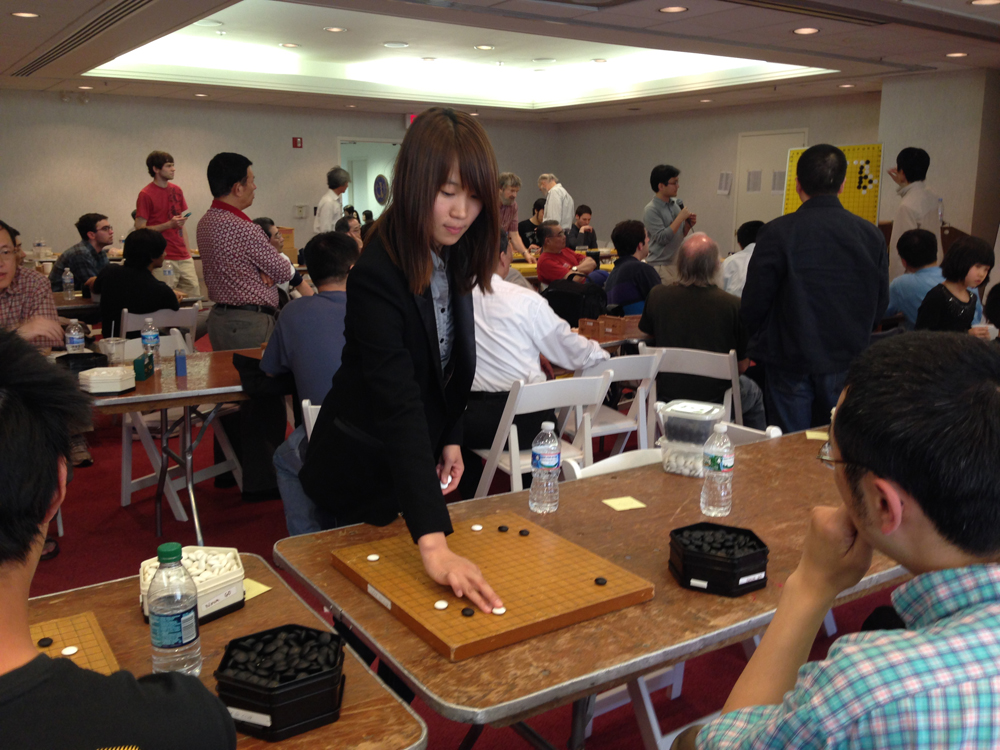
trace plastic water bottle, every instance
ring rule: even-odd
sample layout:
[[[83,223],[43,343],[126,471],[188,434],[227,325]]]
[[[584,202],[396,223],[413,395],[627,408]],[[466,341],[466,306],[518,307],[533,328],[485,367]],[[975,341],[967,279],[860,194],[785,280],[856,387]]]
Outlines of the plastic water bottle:
[[[67,300],[71,300],[74,298],[75,282],[72,271],[67,267],[62,274],[62,285],[64,297]]]
[[[173,267],[171,261],[165,261],[162,268],[163,280],[171,289],[174,289],[176,284]]]
[[[197,610],[197,587],[190,573],[181,565],[182,549],[180,543],[172,542],[160,545],[157,551],[159,566],[150,583],[147,594],[152,648],[152,667],[154,673],[176,671],[198,677],[202,666]]]
[[[541,431],[532,443],[532,482],[529,492],[529,510],[538,513],[554,513],[558,508],[559,498],[558,477],[561,465],[561,446],[553,422],[543,422]]]
[[[160,338],[159,331],[153,324],[153,319],[148,317],[145,320],[146,325],[141,331],[141,338],[144,354],[152,354],[155,368],[159,369],[161,364],[159,351],[160,343]]]
[[[943,202],[943,198],[938,198],[938,214],[939,224],[944,227],[944,217]]]
[[[71,319],[70,324],[65,330],[65,345],[68,353],[78,353],[84,351],[85,338],[84,331],[77,319]]]
[[[701,510],[704,515],[715,517],[727,516],[731,512],[732,504],[732,482],[734,466],[734,451],[733,446],[727,435],[727,424],[719,422],[715,424],[713,434],[706,443],[703,450],[704,482],[700,503]]]

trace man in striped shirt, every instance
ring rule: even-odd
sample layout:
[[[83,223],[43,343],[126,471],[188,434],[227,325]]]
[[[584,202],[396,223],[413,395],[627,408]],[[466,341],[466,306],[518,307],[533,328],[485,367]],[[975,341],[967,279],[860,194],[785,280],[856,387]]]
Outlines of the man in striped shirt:
[[[1000,351],[993,345],[965,335],[916,332],[879,343],[862,353],[852,365],[834,417],[830,440],[818,457],[830,468],[845,505],[814,509],[799,565],[786,582],[773,621],[729,697],[720,718],[680,737],[678,746],[702,748],[994,748],[1000,746],[1000,530],[996,519],[1000,500]],[[804,664],[823,618],[839,593],[858,583],[869,567],[873,548],[897,561],[916,576],[893,592],[893,606],[906,627],[850,634],[836,640],[825,660]]]

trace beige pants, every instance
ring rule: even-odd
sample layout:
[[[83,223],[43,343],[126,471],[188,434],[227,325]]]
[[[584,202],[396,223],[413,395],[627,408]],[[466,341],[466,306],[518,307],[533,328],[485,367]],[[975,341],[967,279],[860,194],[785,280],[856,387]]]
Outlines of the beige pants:
[[[665,285],[671,284],[677,281],[679,277],[678,274],[676,264],[672,262],[665,264],[658,264],[653,266],[660,276],[661,282]]]
[[[194,260],[189,258],[185,260],[170,260],[174,273],[174,277],[176,282],[175,288],[181,291],[188,297],[198,297],[203,296],[201,292],[199,281],[196,273]],[[164,282],[162,267],[153,271],[155,277]]]

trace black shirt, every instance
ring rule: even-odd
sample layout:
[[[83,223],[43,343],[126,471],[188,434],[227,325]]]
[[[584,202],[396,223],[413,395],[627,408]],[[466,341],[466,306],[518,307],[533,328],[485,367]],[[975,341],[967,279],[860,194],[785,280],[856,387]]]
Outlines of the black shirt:
[[[942,283],[929,290],[919,308],[915,325],[915,330],[924,330],[954,332],[967,332],[971,327],[976,312],[977,300],[976,296],[970,292],[968,302],[962,302],[951,293]]]
[[[107,676],[78,667],[71,660],[40,655],[26,665],[0,676],[0,745],[6,750],[99,750],[107,748],[136,748],[140,750],[222,750],[236,747],[235,727],[226,707],[195,678],[174,672],[151,675],[137,679],[126,670]]]
[[[596,231],[583,232],[573,224],[566,233],[566,246],[573,250],[578,246],[583,245],[587,245],[588,249],[598,249]]]
[[[657,271],[651,266],[636,259],[634,256],[621,256],[616,262],[604,286],[607,297],[608,304],[614,304],[623,306],[638,302],[645,301],[650,291],[655,287],[661,284],[661,279]]]
[[[537,227],[529,218],[518,223],[517,230],[526,249],[533,244],[539,244],[535,234]]]
[[[179,310],[179,300],[167,284],[155,278],[148,269],[122,265],[111,265],[100,272],[94,284],[94,292],[101,295],[100,306],[102,321],[102,332],[105,337],[111,337],[112,323],[115,332],[120,336],[121,313],[123,309],[128,309],[130,313],[152,313],[162,309]],[[130,338],[138,337],[138,331],[126,336]]]

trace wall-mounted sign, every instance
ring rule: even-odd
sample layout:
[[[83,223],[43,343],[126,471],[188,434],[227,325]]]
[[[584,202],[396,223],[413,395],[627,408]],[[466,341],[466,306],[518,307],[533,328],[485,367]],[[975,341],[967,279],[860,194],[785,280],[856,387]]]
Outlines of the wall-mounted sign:
[[[389,196],[389,184],[387,179],[384,175],[380,174],[374,179],[374,196],[379,205],[385,206]]]

